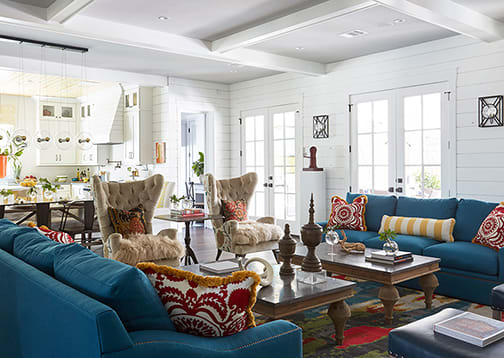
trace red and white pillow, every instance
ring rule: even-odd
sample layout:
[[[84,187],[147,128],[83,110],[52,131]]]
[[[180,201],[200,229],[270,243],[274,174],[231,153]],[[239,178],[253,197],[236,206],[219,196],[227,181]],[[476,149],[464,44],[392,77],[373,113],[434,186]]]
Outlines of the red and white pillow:
[[[238,200],[234,201],[228,200],[222,200],[223,209],[224,217],[224,221],[234,220],[243,222],[248,220],[247,211],[247,206],[245,200]]]
[[[504,247],[504,202],[501,202],[487,217],[483,222],[480,227],[476,235],[471,242],[478,244],[497,250]]]
[[[353,203],[347,203],[347,201],[338,196],[333,196],[331,199],[331,212],[327,226],[330,227],[337,226],[338,229],[344,229],[360,231],[368,231],[365,222],[365,210],[368,199],[366,195],[362,195],[354,199]]]
[[[214,337],[227,336],[237,333],[255,325],[254,317],[251,310],[256,300],[256,289],[260,281],[260,277],[256,273],[248,271],[238,271],[227,277],[205,277],[167,266],[160,266],[150,263],[140,263],[136,267],[144,272],[152,283],[175,326],[177,331],[198,336]]]
[[[56,242],[64,244],[68,244],[73,243],[75,242],[71,235],[67,234],[69,233],[55,231],[50,229],[43,225],[41,227],[37,227],[33,225],[41,234]]]

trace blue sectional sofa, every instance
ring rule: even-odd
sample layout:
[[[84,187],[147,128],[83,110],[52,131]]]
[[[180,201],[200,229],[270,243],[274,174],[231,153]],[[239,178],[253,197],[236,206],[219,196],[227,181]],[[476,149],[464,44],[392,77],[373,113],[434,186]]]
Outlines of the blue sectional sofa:
[[[444,243],[430,238],[405,235],[398,235],[396,240],[401,250],[410,251],[416,254],[441,258],[441,271],[436,274],[439,280],[439,286],[435,293],[489,305],[492,288],[504,281],[504,249],[497,251],[471,242],[483,221],[498,204],[475,200],[450,198],[444,199],[420,199],[405,197],[367,195],[368,199],[365,215],[368,231],[364,232],[345,230],[349,242],[363,242],[367,247],[381,249],[384,243],[378,239],[378,233],[383,215],[440,219],[455,218],[454,237],[455,241],[450,243]],[[418,280],[412,280],[400,284],[407,287],[419,289]],[[347,193],[347,202],[351,202],[361,194]],[[325,227],[327,222],[318,223]]]
[[[177,332],[155,291],[145,275],[135,268],[115,261],[103,258],[76,244],[67,245],[55,243],[31,228],[19,227],[7,220],[1,219],[0,224],[0,333],[1,358],[129,358],[144,357],[155,358],[178,357],[272,357],[287,356],[300,358],[302,354],[302,333],[300,328],[291,323],[279,320],[249,329],[229,337],[210,338],[198,337]]]

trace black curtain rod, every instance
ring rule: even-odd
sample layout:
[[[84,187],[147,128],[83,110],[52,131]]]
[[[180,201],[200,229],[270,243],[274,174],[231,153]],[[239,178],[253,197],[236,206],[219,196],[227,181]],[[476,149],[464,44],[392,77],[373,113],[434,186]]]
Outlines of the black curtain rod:
[[[88,48],[64,45],[55,43],[34,40],[15,37],[3,35],[0,35],[0,41],[3,39],[10,41],[22,43],[28,43],[38,45],[42,47],[56,48],[57,49],[65,50],[84,53],[88,52]]]

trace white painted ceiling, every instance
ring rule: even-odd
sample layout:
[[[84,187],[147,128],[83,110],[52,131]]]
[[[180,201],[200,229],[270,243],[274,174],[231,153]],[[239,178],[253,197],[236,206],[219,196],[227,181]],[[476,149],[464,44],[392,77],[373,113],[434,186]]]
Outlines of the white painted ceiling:
[[[129,24],[160,31],[206,40],[213,40],[229,33],[236,32],[273,18],[324,2],[326,0],[147,0],[143,2],[139,0],[96,0],[83,10],[80,14],[116,22]],[[165,16],[171,19],[167,21],[159,21],[158,16]]]
[[[380,6],[376,6],[368,9],[363,10],[322,23],[308,27],[251,47],[257,50],[324,63],[331,63],[351,58],[439,39],[455,35],[455,33],[405,15],[390,9]],[[340,34],[356,29],[368,32],[368,34],[360,37],[352,38],[343,38]],[[401,19],[406,21],[398,24],[392,23],[396,19]],[[297,46],[304,49],[296,50]]]
[[[491,17],[500,20],[504,20],[504,0],[451,0],[453,1],[467,7]]]

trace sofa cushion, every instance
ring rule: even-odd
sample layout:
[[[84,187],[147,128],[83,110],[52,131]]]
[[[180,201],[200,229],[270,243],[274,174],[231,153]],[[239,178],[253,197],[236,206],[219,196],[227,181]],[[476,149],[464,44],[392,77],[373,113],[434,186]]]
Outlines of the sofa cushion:
[[[403,235],[397,235],[396,241],[401,251],[408,251],[414,254],[423,255],[424,249],[431,246],[440,244],[440,242],[436,240],[430,238],[417,236]],[[382,249],[384,242],[377,237],[367,240],[364,244],[368,247],[378,249]]]
[[[422,199],[407,197],[399,197],[397,202],[396,215],[398,216],[415,217],[439,219],[444,219],[455,218],[457,209],[457,198],[441,199]]]
[[[144,274],[134,267],[109,259],[98,256],[86,248],[75,243],[60,246],[56,252],[54,263],[54,274],[56,279],[113,308],[119,316],[125,327],[128,331],[143,330],[174,330],[174,326],[150,282]]]
[[[348,202],[344,199],[336,195],[331,198],[331,211],[328,222],[328,227],[336,227],[342,229],[346,229],[362,231],[367,231],[367,228],[364,215],[366,208],[367,198],[364,194],[356,198],[352,202]]]
[[[390,216],[384,215],[383,217],[381,226],[379,232],[381,233],[387,230],[391,230],[398,234],[427,237],[434,239],[438,241],[450,242],[454,242],[453,233],[453,228],[455,223],[455,219],[440,219],[420,218],[408,217]]]
[[[4,250],[12,254],[13,252],[14,242],[17,237],[23,233],[28,232],[33,230],[27,227],[21,227],[13,223],[7,219],[0,219],[0,249]]]
[[[425,249],[423,253],[425,256],[437,257],[441,259],[440,266],[445,267],[495,276],[498,274],[498,253],[493,249],[479,245],[467,242],[459,241],[460,242],[447,243],[431,246]]]
[[[378,232],[381,222],[383,215],[395,215],[397,200],[396,196],[372,195],[366,194],[368,201],[366,205],[365,216],[366,224],[368,231],[373,231]],[[356,198],[362,194],[347,193],[346,198],[347,202],[351,202]]]
[[[376,238],[380,235],[376,232],[370,231],[363,231],[347,230],[343,230],[346,236],[347,236],[348,242],[354,242],[366,243],[366,241],[372,238]],[[342,237],[341,230],[337,230],[338,235],[339,233],[340,239],[342,239]]]
[[[456,215],[456,222],[454,230],[454,236],[456,241],[464,241],[471,242],[476,235],[483,221],[498,204],[476,200],[468,199],[461,199],[459,202]]]
[[[30,228],[29,231],[25,231],[19,235],[17,237],[14,242],[13,251],[14,256],[15,256],[27,263],[50,275],[54,275],[53,266],[55,251],[60,244],[55,242],[41,234],[35,228]]]

